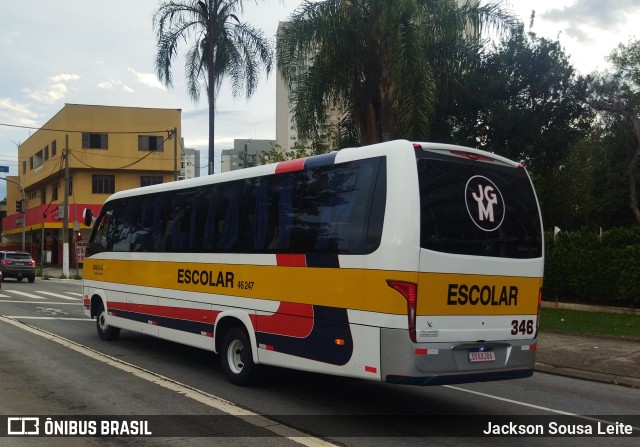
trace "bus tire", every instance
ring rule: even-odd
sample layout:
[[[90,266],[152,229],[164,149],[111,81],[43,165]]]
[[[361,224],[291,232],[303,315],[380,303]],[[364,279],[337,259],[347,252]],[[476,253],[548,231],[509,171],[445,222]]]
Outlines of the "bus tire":
[[[246,332],[243,328],[235,326],[231,328],[225,333],[222,344],[221,357],[221,367],[228,381],[234,385],[243,386],[249,385],[255,381],[257,365],[253,361],[250,341]]]
[[[98,310],[96,320],[96,326],[99,337],[103,340],[108,341],[112,341],[117,339],[120,333],[120,329],[107,324],[107,313],[101,301],[98,306]]]

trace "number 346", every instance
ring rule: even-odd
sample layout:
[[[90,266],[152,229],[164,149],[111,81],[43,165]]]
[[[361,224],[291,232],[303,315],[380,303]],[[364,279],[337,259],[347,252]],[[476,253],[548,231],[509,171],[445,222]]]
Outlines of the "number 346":
[[[511,334],[514,335],[521,334],[525,334],[530,335],[534,333],[534,320],[512,320],[511,325]]]

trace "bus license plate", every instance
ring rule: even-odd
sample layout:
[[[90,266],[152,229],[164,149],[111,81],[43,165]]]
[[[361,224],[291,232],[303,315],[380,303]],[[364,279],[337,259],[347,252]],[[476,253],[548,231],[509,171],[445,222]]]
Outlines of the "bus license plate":
[[[468,353],[469,362],[488,362],[495,361],[495,354],[493,351],[479,350],[469,350]]]

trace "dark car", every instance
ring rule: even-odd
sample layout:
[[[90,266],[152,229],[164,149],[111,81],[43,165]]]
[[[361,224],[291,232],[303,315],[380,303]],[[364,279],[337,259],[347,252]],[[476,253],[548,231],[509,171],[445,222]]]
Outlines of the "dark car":
[[[4,251],[0,251],[0,271],[3,280],[7,278],[15,278],[20,281],[26,277],[31,284],[35,281],[35,263],[30,254],[26,252]]]

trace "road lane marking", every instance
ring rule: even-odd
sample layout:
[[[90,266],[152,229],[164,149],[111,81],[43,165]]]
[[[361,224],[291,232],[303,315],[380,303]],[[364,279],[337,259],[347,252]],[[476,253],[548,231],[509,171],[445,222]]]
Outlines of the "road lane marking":
[[[26,292],[14,290],[6,290],[6,292],[8,292],[12,294],[15,294],[23,296],[30,298],[39,299],[47,299],[47,298],[42,296],[33,294]]]
[[[83,294],[82,293],[74,292],[64,292],[67,294],[76,296],[81,297],[83,297]]]
[[[501,401],[534,409],[562,415],[569,416],[594,422],[601,422],[612,425],[617,423],[603,419],[595,418],[575,413],[558,410],[551,408],[515,400],[472,390],[451,385],[442,385],[443,387],[454,390],[472,394],[479,396]],[[632,426],[633,430],[640,430],[640,427]]]
[[[73,300],[77,301],[81,299],[79,298],[66,296],[66,295],[56,293],[47,291],[34,291],[37,293],[64,299],[69,300]]]
[[[78,302],[55,302],[47,301],[39,302],[10,299],[6,300],[4,299],[0,299],[0,304],[5,303],[17,303],[22,304],[26,303],[31,304],[35,304],[58,305],[65,305],[78,306]],[[15,297],[11,297],[7,296],[6,298],[13,298]],[[3,296],[1,295],[0,295],[1,298]]]
[[[57,335],[48,331],[17,321],[12,318],[0,315],[0,320],[26,331],[57,343],[76,352],[130,374],[137,378],[153,383],[192,399],[198,402],[238,418],[246,422],[302,445],[309,447],[336,447],[336,445],[319,438],[313,437],[294,428],[289,427],[269,418],[240,407],[228,400],[182,383],[159,374],[108,355],[81,344]],[[87,318],[86,321],[93,321]]]
[[[30,319],[33,320],[61,320],[84,321],[88,321],[90,322],[94,320],[87,318],[65,317],[39,316],[11,316],[3,315],[3,317],[16,320]]]

